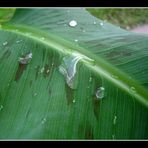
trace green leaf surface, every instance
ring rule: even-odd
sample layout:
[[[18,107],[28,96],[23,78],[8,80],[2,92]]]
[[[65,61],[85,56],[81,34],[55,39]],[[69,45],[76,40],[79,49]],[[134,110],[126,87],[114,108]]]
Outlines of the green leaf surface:
[[[147,91],[148,85],[148,36],[146,35],[133,33],[102,21],[89,14],[86,10],[77,8],[75,9],[53,9],[17,9],[13,18],[7,23],[3,24],[0,31],[0,84],[0,138],[3,139],[148,139],[148,95]],[[72,20],[75,24],[74,26],[70,24]]]

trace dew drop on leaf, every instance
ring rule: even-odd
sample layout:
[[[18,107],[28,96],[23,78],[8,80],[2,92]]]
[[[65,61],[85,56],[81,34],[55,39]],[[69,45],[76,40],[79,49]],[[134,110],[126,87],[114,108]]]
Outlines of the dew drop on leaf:
[[[94,21],[93,24],[96,24],[96,21]]]
[[[71,102],[75,103],[75,99]]]
[[[116,124],[117,116],[114,116],[113,124],[115,125]]]
[[[69,22],[69,26],[74,27],[78,24],[77,23],[75,20],[73,20]]]
[[[117,79],[118,79],[118,76],[116,75],[111,75],[112,78]]]
[[[78,39],[73,40],[76,42],[78,42]]]
[[[135,93],[136,93],[136,91],[135,87],[131,86],[133,87],[130,87],[130,92]]]
[[[22,42],[22,40],[17,40],[16,43],[18,43]]]
[[[0,105],[0,112],[3,108],[3,105]]]
[[[42,122],[40,123],[44,124],[46,122],[46,118],[43,118]]]
[[[43,73],[45,69],[44,67],[40,69],[42,70],[39,72]]]
[[[89,80],[90,83],[92,81],[92,77],[90,77]]]
[[[104,94],[105,88],[103,87],[99,87],[96,92],[96,98],[99,99],[103,99],[104,98]]]
[[[45,40],[45,38],[43,37],[41,37],[41,40]]]
[[[6,41],[4,43],[3,41],[3,46],[5,46],[9,43]]]
[[[102,21],[100,24],[102,27],[104,25]]]
[[[37,96],[37,93],[32,94],[35,96]]]

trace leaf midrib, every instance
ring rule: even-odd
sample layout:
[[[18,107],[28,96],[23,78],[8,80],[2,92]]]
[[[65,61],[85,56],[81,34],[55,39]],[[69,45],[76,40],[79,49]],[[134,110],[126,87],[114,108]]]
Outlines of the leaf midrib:
[[[2,30],[3,30],[15,33],[29,38],[39,42],[54,49],[58,51],[64,55],[71,54],[76,51],[82,55],[84,55],[89,58],[95,60],[95,64],[94,66],[92,62],[88,62],[87,60],[83,59],[83,61],[88,68],[89,68],[100,75],[105,78],[112,83],[117,86],[124,91],[129,94],[148,108],[148,95],[147,90],[136,81],[132,79],[126,74],[112,65],[108,63],[101,58],[91,53],[87,50],[70,42],[66,40],[56,36],[57,35],[47,33],[38,29],[35,29],[28,26],[22,25],[12,25],[8,24],[10,25],[3,25],[1,29]],[[134,87],[136,91],[136,93],[131,92],[129,88]],[[42,37],[46,38],[44,39],[46,40],[41,40]],[[29,35],[25,34],[27,33],[32,33]],[[115,78],[111,76],[119,77],[117,78]]]

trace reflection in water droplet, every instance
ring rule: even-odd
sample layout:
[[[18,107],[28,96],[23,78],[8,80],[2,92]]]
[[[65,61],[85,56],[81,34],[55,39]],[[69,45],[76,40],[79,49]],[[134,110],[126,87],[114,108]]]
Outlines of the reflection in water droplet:
[[[136,93],[136,91],[135,87],[131,86],[133,87],[130,87],[130,91],[133,93]]]
[[[9,43],[6,41],[4,43],[3,41],[3,46],[5,46]]]
[[[102,21],[100,24],[102,27],[104,25]]]
[[[93,61],[93,60],[85,56],[75,52],[73,53],[69,56],[67,56],[63,58],[63,62],[59,67],[59,72],[63,75],[64,75],[65,78],[68,86],[73,89],[75,89],[74,82],[74,80],[76,72],[76,66],[79,60],[83,59],[91,61]]]
[[[74,27],[78,24],[77,23],[75,20],[73,20],[69,22],[69,26]]]
[[[40,123],[44,124],[46,122],[46,118],[43,118],[42,122]]]
[[[104,98],[104,94],[105,88],[103,87],[99,87],[97,90],[96,94],[96,98],[99,99],[100,99]]]
[[[28,64],[32,58],[32,53],[30,52],[26,54],[19,58],[19,62],[22,64]]]
[[[116,124],[117,116],[114,116],[113,124],[115,125]]]
[[[3,108],[3,105],[0,105],[0,112]]]

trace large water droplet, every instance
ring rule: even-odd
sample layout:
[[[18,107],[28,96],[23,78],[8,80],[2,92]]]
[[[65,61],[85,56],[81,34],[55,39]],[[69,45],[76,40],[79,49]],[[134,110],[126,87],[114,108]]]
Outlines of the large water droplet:
[[[104,98],[104,94],[105,88],[103,87],[99,87],[96,92],[96,98],[99,99],[103,99]]]
[[[0,105],[0,112],[3,108],[3,105]]]
[[[74,81],[76,72],[76,68],[77,64],[79,61],[79,60],[83,59],[91,61],[93,60],[85,56],[75,52],[73,53],[69,56],[67,56],[63,58],[63,62],[59,67],[59,72],[63,75],[64,75],[65,78],[68,86],[73,89],[77,88],[76,87],[75,85],[74,87]]]
[[[3,41],[3,46],[5,46],[9,43],[6,41],[4,43]]]
[[[73,20],[69,22],[69,26],[74,27],[78,24],[77,23],[75,20]]]
[[[28,64],[32,58],[32,53],[30,52],[26,54],[19,58],[19,62],[22,64]]]
[[[113,124],[115,125],[116,124],[117,116],[114,116]]]

